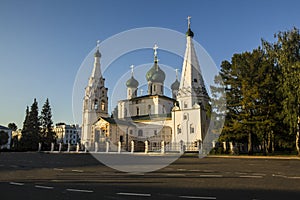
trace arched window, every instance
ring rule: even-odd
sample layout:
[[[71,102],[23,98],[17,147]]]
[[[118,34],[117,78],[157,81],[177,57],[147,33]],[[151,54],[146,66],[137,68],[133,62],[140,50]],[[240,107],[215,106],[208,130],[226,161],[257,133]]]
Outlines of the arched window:
[[[127,117],[127,108],[125,108],[124,111],[124,117]]]
[[[191,134],[195,132],[194,127],[194,125],[192,124],[190,124],[190,132]]]
[[[140,111],[138,106],[137,108],[136,106],[136,111],[138,117]]]
[[[94,110],[98,110],[98,100],[96,98],[94,101]]]

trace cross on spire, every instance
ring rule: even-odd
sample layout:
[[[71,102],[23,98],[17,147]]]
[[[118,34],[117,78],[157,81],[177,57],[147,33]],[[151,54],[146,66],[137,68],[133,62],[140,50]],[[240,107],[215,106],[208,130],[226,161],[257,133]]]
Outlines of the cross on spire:
[[[100,41],[100,40],[97,40],[97,48],[99,51]]]
[[[187,18],[188,22],[188,29],[190,29],[191,17],[192,16],[188,16]]]
[[[157,56],[157,51],[158,47],[156,43],[153,48],[154,52],[154,61],[157,62],[158,61]]]
[[[133,76],[134,69],[134,65],[132,65],[130,66],[131,70],[131,75]]]
[[[180,70],[176,69],[175,70],[176,76],[176,80],[178,80],[178,71]]]

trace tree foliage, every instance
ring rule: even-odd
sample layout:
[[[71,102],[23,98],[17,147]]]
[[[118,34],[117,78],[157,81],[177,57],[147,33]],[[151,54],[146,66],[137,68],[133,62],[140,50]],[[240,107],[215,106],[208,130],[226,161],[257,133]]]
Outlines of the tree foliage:
[[[231,61],[223,61],[219,75],[215,79],[215,83],[220,83],[222,78],[227,100],[225,122],[220,141],[232,141],[238,143],[244,143],[248,144],[248,153],[253,154],[253,147],[259,147],[266,154],[274,151],[275,147],[279,148],[284,147],[290,147],[293,142],[291,142],[289,135],[296,135],[296,144],[299,144],[300,100],[300,39],[299,30],[293,29],[294,30],[279,33],[274,36],[279,40],[274,43],[269,43],[262,40],[262,47],[257,48],[252,51],[233,55]],[[217,98],[218,88],[212,88],[212,95]],[[298,151],[299,153],[299,145],[296,145]]]
[[[9,123],[8,126],[8,128],[12,130],[12,131],[16,131],[18,127],[17,126],[15,123]]]

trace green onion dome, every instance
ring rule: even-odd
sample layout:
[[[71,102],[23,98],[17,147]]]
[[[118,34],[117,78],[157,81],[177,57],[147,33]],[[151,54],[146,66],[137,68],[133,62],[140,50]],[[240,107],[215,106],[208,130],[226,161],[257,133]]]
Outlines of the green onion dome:
[[[189,27],[187,33],[186,31],[186,36],[189,36],[194,37],[194,33],[192,32],[190,28]]]
[[[176,79],[174,83],[171,85],[171,89],[174,90],[178,90],[180,85],[179,81]]]
[[[101,52],[100,54],[99,49],[96,49],[98,50],[94,53],[94,57],[101,57]]]
[[[146,74],[146,77],[147,81],[156,82],[158,82],[163,83],[165,79],[165,74],[163,70],[158,66],[157,62],[154,63],[154,64]]]
[[[132,75],[131,78],[126,82],[126,86],[130,88],[137,88],[139,84],[139,83]]]

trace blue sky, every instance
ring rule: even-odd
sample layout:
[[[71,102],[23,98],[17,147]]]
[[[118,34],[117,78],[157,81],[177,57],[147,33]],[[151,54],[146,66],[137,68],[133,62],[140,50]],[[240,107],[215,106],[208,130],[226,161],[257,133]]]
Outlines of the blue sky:
[[[186,29],[186,19],[188,15],[192,16],[192,29],[195,34],[194,39],[203,46],[215,62],[218,67],[222,60],[229,60],[233,54],[253,49],[259,45],[261,37],[272,42],[274,33],[290,29],[294,26],[300,29],[300,2],[296,0],[281,1],[277,0],[249,0],[245,1],[235,0],[218,1],[214,0],[167,0],[163,1],[155,0],[85,0],[0,0],[0,88],[1,92],[0,105],[0,124],[5,126],[10,122],[14,122],[21,128],[23,123],[26,106],[32,104],[33,98],[37,98],[40,110],[48,96],[52,109],[54,123],[59,122],[73,123],[72,108],[72,91],[74,82],[78,69],[87,55],[95,46],[96,40],[104,40],[120,32],[139,27],[161,27],[175,30],[184,33]],[[144,58],[137,53],[137,62],[149,63],[153,61],[152,55]],[[129,68],[127,64],[119,67]],[[110,73],[105,79],[110,79]]]

